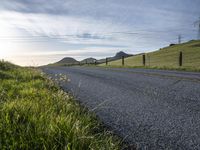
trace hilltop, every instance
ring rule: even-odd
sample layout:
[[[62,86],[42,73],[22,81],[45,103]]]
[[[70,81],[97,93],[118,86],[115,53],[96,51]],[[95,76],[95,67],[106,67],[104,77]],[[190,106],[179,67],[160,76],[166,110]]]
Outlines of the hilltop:
[[[124,58],[128,57],[133,56],[133,55],[125,53],[126,52],[121,51],[117,53],[116,54],[115,56],[110,58],[110,60],[114,60],[121,59],[122,57],[126,57]]]
[[[112,61],[117,60],[122,58],[122,56],[126,58],[132,56],[133,56],[133,55],[125,53],[126,52],[121,51],[119,52],[118,52],[114,55],[116,56],[111,57],[107,57],[108,61]],[[106,60],[106,58],[98,60],[98,63],[104,63]]]
[[[61,64],[66,63],[74,63],[79,62],[73,58],[69,57],[66,57],[61,60],[56,63],[59,63]]]
[[[48,64],[50,65],[57,66],[64,66],[67,65],[65,66],[71,65],[80,64],[78,63],[80,62],[75,59],[71,57],[66,57],[57,62],[52,64]]]

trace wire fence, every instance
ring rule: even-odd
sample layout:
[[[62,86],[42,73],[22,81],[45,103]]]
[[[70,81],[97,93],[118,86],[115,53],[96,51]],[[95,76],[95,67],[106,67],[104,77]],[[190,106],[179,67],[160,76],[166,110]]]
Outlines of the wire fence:
[[[176,51],[176,52],[169,54],[160,54],[150,53],[138,55],[126,58],[124,57],[121,58],[121,60],[111,61],[107,61],[107,58],[105,64],[108,66],[128,66],[137,67],[141,66],[148,67],[158,67],[179,68],[193,68],[200,69],[200,57],[198,52],[195,56],[195,54],[191,54],[186,52],[180,51]]]

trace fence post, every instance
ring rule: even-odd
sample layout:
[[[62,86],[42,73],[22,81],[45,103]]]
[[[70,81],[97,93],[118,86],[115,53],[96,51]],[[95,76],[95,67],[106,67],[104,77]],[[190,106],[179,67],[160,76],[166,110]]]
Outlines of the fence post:
[[[108,58],[106,58],[106,65],[108,65]]]
[[[122,56],[122,66],[124,66],[124,56]]]
[[[145,54],[143,54],[143,66],[145,66],[146,62]]]
[[[182,50],[181,52],[180,50],[179,57],[179,66],[182,66],[183,58]]]

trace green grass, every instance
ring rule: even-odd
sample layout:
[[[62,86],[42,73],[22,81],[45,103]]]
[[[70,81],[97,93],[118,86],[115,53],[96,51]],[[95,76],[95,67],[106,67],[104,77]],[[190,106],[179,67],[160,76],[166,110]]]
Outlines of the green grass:
[[[95,116],[95,115],[79,105],[73,98],[58,88],[52,81],[48,79],[39,71],[35,69],[18,67],[6,62],[0,61],[0,149],[56,149],[79,150],[85,150],[89,149],[98,150],[120,149],[120,140],[110,132],[103,128],[102,125]]]
[[[160,50],[148,53],[145,54],[146,58],[146,67],[151,68],[160,68],[164,69],[166,68],[168,69],[193,70],[195,71],[200,69],[200,40],[194,40],[189,42],[172,46],[167,47],[160,49]],[[139,67],[143,66],[142,59],[142,55],[138,55],[130,57],[129,57],[125,59],[125,67]],[[121,60],[117,60],[108,63],[108,66],[113,66],[118,67],[122,65],[122,61]],[[179,52],[182,51],[183,55],[183,66],[181,67],[179,67]],[[105,66],[105,64],[101,64],[100,66]]]

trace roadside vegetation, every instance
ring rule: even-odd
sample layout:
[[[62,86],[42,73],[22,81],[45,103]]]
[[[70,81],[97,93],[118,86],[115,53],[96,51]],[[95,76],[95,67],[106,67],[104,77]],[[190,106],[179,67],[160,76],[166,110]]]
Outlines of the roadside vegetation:
[[[0,61],[0,149],[56,149],[79,150],[85,150],[89,149],[98,150],[105,150],[120,149],[120,140],[110,132],[103,128],[101,124],[95,116],[95,115],[79,105],[73,98],[64,92],[49,79],[39,71],[33,68],[23,68],[6,62]]]
[[[143,58],[142,54],[133,56],[131,57],[125,58],[123,67],[139,67],[146,68],[165,69],[174,69],[179,70],[196,71],[200,71],[200,40],[193,40],[188,42],[171,46],[166,47],[161,49],[160,50],[148,53],[145,54],[146,60],[146,64],[147,65],[143,66]],[[108,67],[122,67],[122,61],[120,58],[119,60],[108,62]],[[180,51],[181,51],[183,55],[183,60],[182,65],[180,68],[179,63],[179,55]],[[106,64],[105,63],[98,65],[101,66],[106,66]]]

